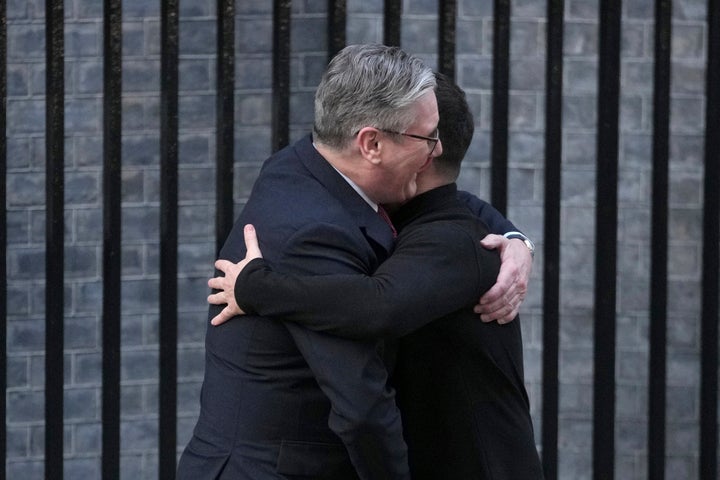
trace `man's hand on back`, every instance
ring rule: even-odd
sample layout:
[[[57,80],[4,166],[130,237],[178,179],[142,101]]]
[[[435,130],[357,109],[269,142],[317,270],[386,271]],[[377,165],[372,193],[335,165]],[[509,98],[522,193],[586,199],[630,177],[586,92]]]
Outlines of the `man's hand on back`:
[[[518,239],[508,239],[500,235],[489,234],[480,242],[485,248],[498,250],[501,257],[501,266],[496,284],[481,297],[479,302],[473,310],[480,315],[482,321],[489,322],[496,320],[501,324],[510,322],[517,316],[520,306],[526,297],[529,278],[532,268],[532,255],[524,243]]]

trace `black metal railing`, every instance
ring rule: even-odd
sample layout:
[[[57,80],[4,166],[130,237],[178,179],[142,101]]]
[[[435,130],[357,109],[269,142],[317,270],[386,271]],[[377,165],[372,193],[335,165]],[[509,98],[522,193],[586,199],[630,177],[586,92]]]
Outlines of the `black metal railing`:
[[[608,480],[615,476],[615,380],[618,211],[618,145],[620,90],[621,1],[601,0],[596,152],[597,158],[594,322],[593,477]],[[64,302],[64,94],[64,1],[46,0],[46,208],[45,477],[63,478]],[[104,0],[103,183],[102,426],[102,478],[120,477],[121,183],[122,0]],[[172,478],[175,472],[177,435],[178,113],[179,1],[161,0],[160,163],[160,279],[159,479]],[[545,85],[544,220],[543,260],[542,457],[547,480],[558,478],[559,351],[561,220],[564,0],[548,0]],[[648,478],[664,479],[666,467],[666,363],[669,164],[671,0],[657,0],[655,7],[652,143],[652,231],[649,351]],[[717,478],[718,316],[720,219],[720,0],[708,0],[703,219],[699,475],[704,480]],[[235,1],[217,0],[216,205],[216,251],[233,225],[234,102],[235,62]],[[511,1],[494,0],[491,161],[491,201],[501,212],[507,210]],[[290,110],[291,0],[273,0],[272,150],[288,145],[290,137]],[[438,1],[438,69],[454,78],[456,66],[456,0]],[[1,136],[0,145],[0,269],[7,272],[7,137]],[[348,5],[342,0],[328,0],[328,57],[344,47]],[[7,131],[7,21],[5,0],[0,1],[0,131]],[[402,1],[384,1],[384,43],[400,45]],[[0,330],[7,339],[7,275],[0,276]],[[0,388],[7,389],[7,347],[4,341],[0,347]],[[6,470],[7,432],[0,432],[3,479]],[[0,412],[7,416],[5,394],[0,397]]]

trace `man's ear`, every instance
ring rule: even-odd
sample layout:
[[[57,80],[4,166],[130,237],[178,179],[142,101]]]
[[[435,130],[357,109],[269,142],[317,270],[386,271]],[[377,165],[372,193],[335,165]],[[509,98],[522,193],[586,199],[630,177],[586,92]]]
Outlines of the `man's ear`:
[[[382,145],[379,130],[373,127],[363,127],[358,133],[356,139],[361,155],[367,160],[376,165],[381,162],[381,155]]]

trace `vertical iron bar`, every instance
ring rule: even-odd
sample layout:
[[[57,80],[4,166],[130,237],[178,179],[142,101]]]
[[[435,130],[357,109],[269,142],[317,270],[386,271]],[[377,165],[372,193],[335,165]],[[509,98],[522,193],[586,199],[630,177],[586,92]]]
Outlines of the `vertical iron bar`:
[[[440,72],[445,74],[454,82],[456,73],[456,34],[457,0],[441,0],[439,3],[439,51],[438,68]]]
[[[543,364],[542,387],[542,457],[545,480],[553,480],[557,479],[558,460],[559,360],[559,320],[560,316],[559,301],[560,282],[559,278],[560,260],[561,167],[562,163],[562,111],[564,12],[564,0],[549,0],[547,6],[546,102],[545,115],[545,198],[543,294]]]
[[[6,131],[7,119],[7,14],[6,0],[0,0],[0,253],[0,300],[0,334],[3,339],[7,339],[7,278],[6,274],[7,270],[6,256],[7,248],[7,143]],[[7,341],[0,341],[0,418],[6,418],[7,408],[6,401],[7,379]],[[5,479],[6,461],[7,430],[4,423],[0,431],[0,479]]]
[[[62,479],[64,440],[63,430],[64,342],[64,136],[64,10],[63,0],[46,0],[46,200],[46,333],[45,349],[45,478]]]
[[[507,209],[508,155],[509,69],[510,41],[510,0],[495,0],[494,5],[493,38],[493,56],[492,131],[491,154],[491,197],[493,206],[505,215]]]
[[[347,0],[328,0],[328,62],[343,48],[346,46],[346,33],[347,11]]]
[[[385,45],[392,46],[401,46],[401,27],[402,5],[402,0],[385,0],[384,5],[384,26],[383,39]]]
[[[272,151],[279,150],[289,144],[290,62],[290,24],[291,0],[274,0],[273,19],[273,89],[272,94],[273,98],[272,105]]]
[[[593,475],[596,480],[612,480],[614,476],[615,365],[617,238],[617,211],[619,91],[621,20],[621,2],[617,0],[602,0],[600,4],[600,31],[598,105],[597,160],[596,266],[595,287],[594,389],[593,404]]]
[[[668,229],[668,207],[670,90],[670,69],[672,0],[657,0],[655,4],[655,34],[653,116],[653,149],[652,198],[651,253],[650,330],[648,440],[648,477],[655,480],[663,480],[665,475],[666,363],[667,289]]]
[[[118,479],[120,472],[120,373],[121,301],[121,137],[122,33],[121,0],[104,0],[104,41],[103,76],[104,85],[103,102],[103,293],[102,318],[103,355],[102,398],[102,479]]]
[[[720,0],[709,0],[707,13],[708,39],[706,82],[705,180],[704,195],[702,275],[701,350],[700,439],[700,476],[702,480],[717,479],[718,419],[718,322],[720,315],[718,292],[720,288],[720,254],[719,250],[720,236]]]
[[[160,337],[159,434],[159,479],[174,478],[176,466],[177,372],[177,264],[178,238],[178,63],[179,23],[178,0],[162,0],[161,5],[161,116],[160,143],[161,164],[160,247],[160,316],[159,333]]]
[[[216,120],[217,124],[216,139],[217,158],[216,163],[216,254],[218,254],[233,225],[234,217],[233,187],[234,175],[234,104],[235,70],[235,0],[217,0],[218,19],[217,46],[218,53],[217,66],[217,75]]]

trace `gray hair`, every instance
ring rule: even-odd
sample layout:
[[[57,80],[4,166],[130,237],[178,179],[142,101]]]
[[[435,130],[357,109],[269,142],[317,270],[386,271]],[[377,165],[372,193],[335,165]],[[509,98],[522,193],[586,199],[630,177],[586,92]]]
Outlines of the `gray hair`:
[[[391,130],[402,131],[415,120],[409,107],[423,95],[435,88],[435,77],[432,70],[419,59],[408,54],[399,48],[376,44],[348,45],[332,59],[317,89],[315,97],[315,112],[314,135],[317,140],[333,148],[342,149],[363,127],[370,126]]]

